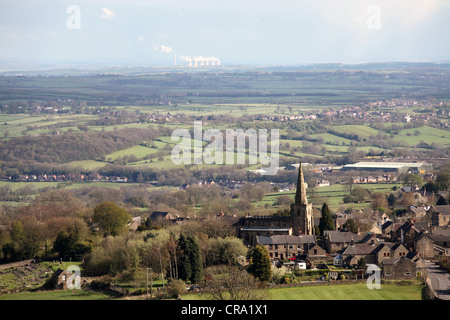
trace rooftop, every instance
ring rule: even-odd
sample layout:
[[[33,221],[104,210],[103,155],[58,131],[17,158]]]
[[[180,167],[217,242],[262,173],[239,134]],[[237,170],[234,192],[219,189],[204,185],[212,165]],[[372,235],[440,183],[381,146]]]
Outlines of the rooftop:
[[[420,167],[424,165],[424,163],[419,163],[397,162],[357,162],[359,163],[352,164],[348,164],[343,167],[348,168],[359,168],[363,167],[380,168],[394,168],[399,169],[403,168],[416,167]]]
[[[272,236],[257,236],[257,240],[259,244],[268,245],[297,244],[315,243],[315,237],[312,235],[304,235],[300,236],[288,235],[276,235]]]

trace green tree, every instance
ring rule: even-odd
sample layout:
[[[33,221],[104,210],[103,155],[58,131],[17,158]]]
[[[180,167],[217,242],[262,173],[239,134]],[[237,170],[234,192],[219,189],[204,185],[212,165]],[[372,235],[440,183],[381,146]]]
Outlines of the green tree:
[[[188,235],[187,239],[189,243],[190,250],[189,257],[190,260],[192,273],[190,279],[191,283],[199,283],[202,281],[203,277],[203,262],[201,257],[199,245],[195,239],[192,235]]]
[[[189,247],[189,243],[184,235],[185,234],[180,234],[178,241],[177,254],[178,260],[177,264],[178,272],[179,279],[181,279],[186,282],[191,278],[192,272],[191,265],[189,257],[190,248]]]
[[[109,235],[116,236],[120,234],[132,220],[132,218],[126,210],[117,206],[114,202],[105,201],[96,206],[94,210],[94,214],[92,220],[94,224],[97,224],[100,229],[104,231],[105,235]]]
[[[177,299],[186,291],[186,284],[183,280],[177,279],[171,279],[169,283],[168,284],[167,292],[170,297]]]
[[[251,263],[248,270],[251,274],[257,278],[262,281],[268,281],[272,278],[272,273],[270,257],[268,251],[265,247],[261,245],[257,245],[253,250],[251,256]]]
[[[362,257],[358,260],[357,267],[359,268],[366,269],[367,263],[366,265],[366,261],[364,257]]]
[[[14,244],[14,250],[15,260],[20,259],[26,259],[35,258],[39,255],[45,236],[45,224],[38,222],[36,218],[31,217],[23,221],[13,221],[12,226],[12,233],[11,237]]]
[[[428,181],[423,187],[424,190],[429,193],[438,193],[439,191],[438,187],[436,183],[432,181]]]
[[[230,265],[236,265],[236,261],[238,257],[246,254],[247,249],[240,239],[233,237],[227,237],[223,238],[220,237],[216,238],[210,238],[208,241],[208,250],[206,255],[207,265],[217,265],[221,264]]]
[[[356,187],[355,187],[352,194],[355,201],[362,202],[366,200],[370,197],[370,192],[366,189],[358,186]]]
[[[320,219],[319,226],[320,234],[323,235],[325,230],[335,230],[335,228],[332,217],[331,212],[327,204],[328,203],[324,203],[322,207],[322,216]]]
[[[200,283],[203,277],[203,264],[198,243],[192,235],[185,236],[184,234],[180,234],[178,242],[177,257],[179,257],[178,262],[178,272],[179,278],[186,282],[195,283]]]
[[[443,172],[438,175],[435,182],[437,187],[439,191],[448,191],[450,188],[450,173],[446,172]]]
[[[59,257],[65,260],[73,255],[74,251],[75,251],[75,247],[79,239],[76,237],[75,233],[72,232],[70,233],[66,231],[60,231],[57,236],[53,244],[53,249],[54,251],[59,253]]]
[[[358,231],[358,226],[355,221],[354,219],[350,218],[344,223],[343,228],[346,229],[347,229],[352,232],[355,233]]]
[[[394,207],[396,203],[397,199],[397,197],[394,193],[390,193],[387,199],[388,203],[388,204],[390,207]]]
[[[404,184],[405,186],[416,187],[422,187],[423,183],[423,178],[418,174],[409,174],[405,177]]]

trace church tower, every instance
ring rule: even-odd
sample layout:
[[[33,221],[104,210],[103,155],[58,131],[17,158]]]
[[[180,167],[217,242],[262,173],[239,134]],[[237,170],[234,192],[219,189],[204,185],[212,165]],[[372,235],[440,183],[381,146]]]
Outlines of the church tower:
[[[312,205],[308,203],[306,193],[306,186],[303,175],[302,163],[300,163],[299,168],[297,187],[295,198],[295,203],[291,205],[291,210],[290,214],[293,225],[293,231],[294,235],[314,235],[314,223]]]

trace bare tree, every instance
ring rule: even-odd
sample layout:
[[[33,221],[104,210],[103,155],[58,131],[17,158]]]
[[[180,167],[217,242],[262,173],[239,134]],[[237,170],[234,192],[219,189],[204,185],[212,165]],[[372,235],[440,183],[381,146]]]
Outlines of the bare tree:
[[[205,275],[207,280],[206,283],[205,288],[214,300],[260,300],[267,299],[267,293],[262,290],[261,283],[260,281],[246,271],[242,270],[238,267],[226,266],[214,266],[206,269]]]

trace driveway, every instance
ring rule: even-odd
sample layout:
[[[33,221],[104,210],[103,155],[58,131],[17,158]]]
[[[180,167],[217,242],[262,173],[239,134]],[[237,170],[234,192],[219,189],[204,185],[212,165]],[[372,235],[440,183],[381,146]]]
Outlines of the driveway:
[[[445,271],[440,269],[438,265],[433,263],[428,262],[426,263],[427,267],[428,277],[431,281],[433,289],[437,294],[438,298],[444,300],[450,300],[450,274]]]

